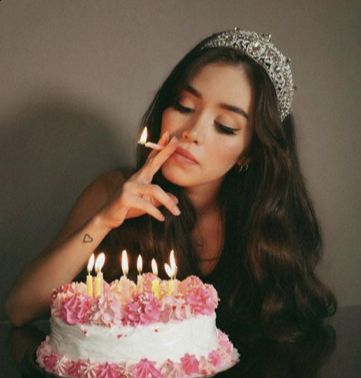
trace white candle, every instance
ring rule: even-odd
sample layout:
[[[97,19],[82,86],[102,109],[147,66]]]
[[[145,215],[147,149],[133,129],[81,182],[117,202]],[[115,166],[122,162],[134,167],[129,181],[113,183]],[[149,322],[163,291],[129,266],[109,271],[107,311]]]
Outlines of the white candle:
[[[160,295],[159,286],[159,281],[160,281],[158,277],[156,277],[152,282],[152,292],[155,297],[159,299]],[[152,270],[153,274],[157,276],[158,274],[158,269],[157,264],[154,258],[153,258],[151,262]]]
[[[172,270],[172,278],[174,279],[176,278],[177,270],[177,266],[175,262],[174,250],[171,250],[170,255],[170,266]]]
[[[170,279],[169,278],[167,292],[168,295],[172,295],[174,293],[175,289],[175,282],[173,278],[173,272],[171,267],[166,263],[165,262],[164,267],[166,272]]]
[[[122,297],[123,303],[127,301],[130,295],[130,284],[129,280],[127,276],[129,270],[128,259],[126,250],[122,250],[121,265],[123,274],[119,281],[121,289],[122,289]]]
[[[141,255],[139,255],[137,259],[137,268],[138,272],[137,281],[137,289],[138,293],[141,293],[143,290],[143,278],[141,273],[142,273],[143,264]]]

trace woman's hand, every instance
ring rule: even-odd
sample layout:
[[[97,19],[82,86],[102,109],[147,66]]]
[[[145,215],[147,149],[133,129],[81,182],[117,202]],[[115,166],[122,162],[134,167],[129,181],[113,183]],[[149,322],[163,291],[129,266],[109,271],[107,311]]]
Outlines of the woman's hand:
[[[176,216],[180,214],[180,210],[177,206],[178,201],[174,195],[165,192],[160,186],[151,183],[153,178],[156,173],[174,152],[179,141],[174,136],[169,142],[169,135],[167,131],[160,139],[158,143],[165,147],[159,151],[154,150],[150,153],[146,162],[143,167],[129,178],[113,195],[100,211],[99,216],[110,230],[121,225],[125,219],[137,217],[147,213],[160,221],[164,221],[164,216],[158,208],[160,206],[166,207],[170,212]]]

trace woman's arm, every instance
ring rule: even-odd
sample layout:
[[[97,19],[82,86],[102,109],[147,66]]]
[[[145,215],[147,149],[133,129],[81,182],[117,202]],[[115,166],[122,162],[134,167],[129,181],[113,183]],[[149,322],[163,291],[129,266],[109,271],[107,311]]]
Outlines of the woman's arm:
[[[35,318],[48,310],[52,290],[60,285],[71,281],[82,269],[93,252],[110,230],[103,220],[99,211],[109,198],[111,190],[110,184],[116,182],[119,187],[124,183],[120,173],[111,172],[101,176],[85,189],[76,202],[63,228],[45,251],[22,271],[6,300],[5,307],[8,317],[13,324],[19,326]]]
[[[177,138],[170,140],[167,133],[158,142],[165,147],[159,152],[153,151],[150,155],[144,166],[127,180],[118,172],[111,172],[100,177],[82,193],[73,208],[65,225],[53,242],[38,258],[27,266],[20,275],[6,300],[5,308],[11,322],[15,325],[19,326],[46,312],[49,307],[50,298],[52,290],[64,283],[71,282],[86,264],[90,256],[108,233],[114,228],[121,226],[125,219],[141,216],[146,213],[161,221],[165,219],[158,207],[162,205],[175,215],[180,215],[176,198],[158,186],[151,183],[154,175],[174,152],[177,146]]]

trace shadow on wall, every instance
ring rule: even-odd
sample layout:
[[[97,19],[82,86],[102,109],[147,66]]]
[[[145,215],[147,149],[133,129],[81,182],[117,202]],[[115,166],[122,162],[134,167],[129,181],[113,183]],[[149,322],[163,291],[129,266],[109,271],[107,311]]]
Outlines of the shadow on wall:
[[[0,201],[1,205],[0,230],[1,261],[0,276],[0,320],[5,318],[3,307],[5,296],[23,265],[37,256],[53,237],[64,221],[73,203],[82,190],[101,172],[128,164],[130,153],[124,147],[117,145],[114,133],[115,126],[101,117],[88,111],[75,104],[67,104],[62,101],[48,101],[36,103],[0,121],[0,144],[1,158],[0,162],[1,182]],[[119,137],[125,141],[125,135]]]

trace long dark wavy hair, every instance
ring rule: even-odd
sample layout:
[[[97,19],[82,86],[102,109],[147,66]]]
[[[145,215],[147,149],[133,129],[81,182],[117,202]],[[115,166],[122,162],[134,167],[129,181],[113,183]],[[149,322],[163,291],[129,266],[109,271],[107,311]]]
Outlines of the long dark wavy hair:
[[[214,283],[220,295],[219,318],[222,327],[229,333],[233,342],[241,341],[244,332],[255,330],[273,339],[294,341],[313,326],[336,311],[336,299],[315,275],[315,266],[320,258],[322,244],[320,230],[312,203],[306,189],[297,157],[293,119],[291,115],[281,122],[275,89],[265,70],[242,52],[229,48],[201,49],[207,38],[189,52],[176,66],[161,86],[143,117],[140,127],[148,126],[150,139],[156,142],[159,138],[163,111],[177,102],[180,92],[200,69],[210,63],[220,62],[243,67],[253,88],[254,94],[254,105],[252,123],[254,133],[249,152],[252,160],[248,170],[240,173],[234,168],[227,172],[219,194],[219,204],[225,233],[223,251]],[[176,252],[180,278],[190,274],[200,274],[197,263],[191,235],[197,220],[196,212],[182,189],[168,182],[158,172],[153,181],[178,196],[182,213],[180,217],[172,216],[163,208],[167,220],[163,223],[146,216],[125,222],[120,228],[113,231],[107,239],[111,249],[126,249],[134,254],[132,265],[137,253],[141,252],[149,262],[154,256],[161,265],[168,260],[170,250],[174,248]],[[137,170],[144,164],[149,151],[139,146],[137,154]]]

